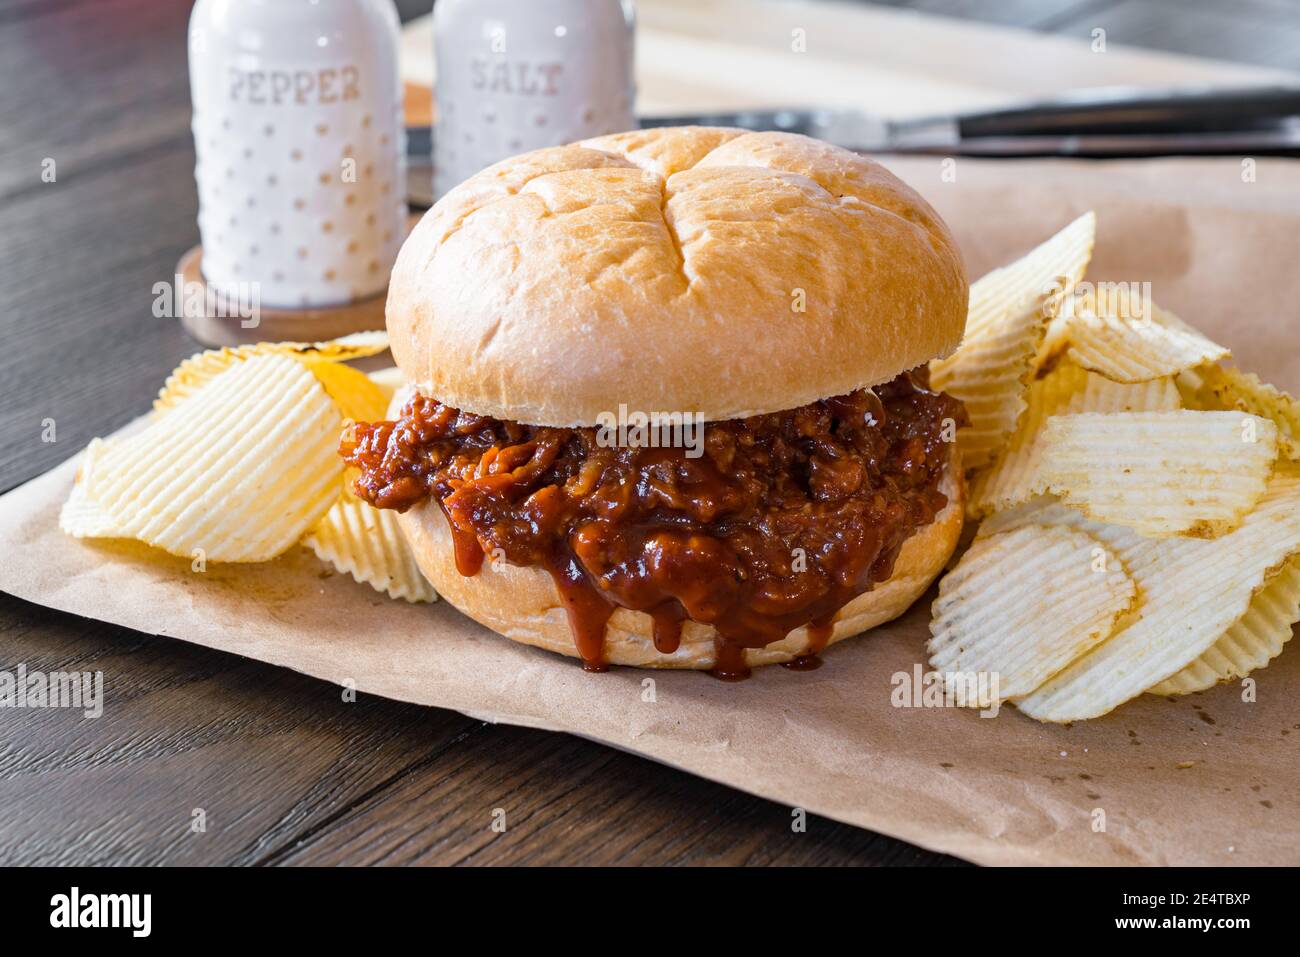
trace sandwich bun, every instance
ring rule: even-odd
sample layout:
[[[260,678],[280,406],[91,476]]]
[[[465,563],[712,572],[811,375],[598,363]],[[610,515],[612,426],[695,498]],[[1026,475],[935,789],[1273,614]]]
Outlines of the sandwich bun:
[[[947,225],[919,195],[878,164],[850,151],[794,134],[686,127],[635,131],[520,155],[487,168],[453,189],[426,214],[403,246],[391,276],[386,318],[395,362],[421,391],[453,407],[504,420],[558,427],[591,425],[624,402],[629,409],[700,414],[709,422],[780,411],[883,382],[956,349],[965,327],[968,281]]]

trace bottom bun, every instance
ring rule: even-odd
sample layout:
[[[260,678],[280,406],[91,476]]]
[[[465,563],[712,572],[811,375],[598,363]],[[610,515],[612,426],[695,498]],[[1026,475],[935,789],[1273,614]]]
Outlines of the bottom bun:
[[[456,569],[450,529],[439,506],[428,500],[398,517],[420,567],[441,596],[466,615],[511,640],[578,658],[578,654],[561,599],[548,572],[541,567],[485,563],[475,577],[462,576]],[[951,459],[939,485],[949,502],[933,523],[920,529],[905,542],[896,561],[892,577],[845,605],[836,615],[828,644],[850,637],[900,616],[922,595],[943,568],[955,548],[962,529],[965,491],[960,470]],[[710,626],[686,620],[677,651],[666,655],[653,647],[651,618],[647,614],[619,607],[608,622],[604,657],[608,664],[655,668],[710,669],[715,664],[715,630]],[[747,666],[786,662],[809,651],[808,629],[800,627],[778,642],[745,651]]]

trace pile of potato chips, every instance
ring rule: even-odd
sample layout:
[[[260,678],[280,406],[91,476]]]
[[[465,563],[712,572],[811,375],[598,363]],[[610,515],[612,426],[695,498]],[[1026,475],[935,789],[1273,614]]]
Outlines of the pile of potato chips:
[[[927,648],[931,665],[962,704],[984,708],[1007,700],[1041,721],[1066,722],[1097,717],[1141,693],[1184,694],[1243,677],[1278,655],[1300,617],[1300,402],[1223,362],[1231,354],[1177,317],[1155,306],[1132,285],[1083,282],[1095,239],[1095,217],[1089,212],[1021,259],[973,284],[966,339],[955,354],[932,365],[932,384],[964,400],[973,424],[957,436],[970,475],[968,513],[980,525],[971,546],[940,583]],[[997,678],[972,684],[971,673]],[[969,690],[986,689],[980,701]]]
[[[346,420],[384,419],[393,387],[386,376],[371,378],[343,362],[380,353],[387,348],[387,335],[369,332],[323,343],[266,343],[204,352],[184,361],[168,378],[156,402],[150,423],[123,438],[92,441],[84,455],[74,488],[60,515],[60,528],[77,538],[133,538],[188,560],[199,570],[211,562],[266,562],[303,543],[324,562],[391,596],[412,601],[433,601],[437,595],[419,570],[392,513],[374,508],[351,493],[343,462],[336,450]]]

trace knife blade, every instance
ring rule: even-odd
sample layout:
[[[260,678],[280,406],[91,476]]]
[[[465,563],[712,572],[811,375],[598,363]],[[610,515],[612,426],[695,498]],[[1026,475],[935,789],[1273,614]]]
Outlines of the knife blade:
[[[774,109],[642,117],[642,128],[681,125],[731,126],[756,131],[784,131],[806,135],[862,152],[931,154],[1012,158],[1043,156],[1109,158],[1178,155],[1300,155],[1300,85],[1240,88],[1197,87],[1161,90],[1126,87],[1084,89],[1053,99],[974,113],[895,120],[854,109]],[[412,205],[431,206],[431,131],[426,127],[408,130],[408,194]]]
[[[1300,86],[1237,89],[1195,88],[1152,90],[1124,87],[1081,90],[1062,97],[991,111],[893,121],[854,109],[769,110],[653,117],[641,120],[644,127],[697,124],[737,126],[754,130],[780,130],[805,134],[863,152],[939,153],[992,156],[1130,156],[1251,151],[1293,151],[1300,147]]]

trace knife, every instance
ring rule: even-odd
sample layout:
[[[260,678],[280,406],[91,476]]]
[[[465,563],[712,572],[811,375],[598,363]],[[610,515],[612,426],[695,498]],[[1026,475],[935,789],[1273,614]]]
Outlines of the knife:
[[[1058,98],[989,111],[895,121],[855,109],[783,109],[709,113],[641,118],[641,126],[710,125],[801,133],[862,152],[1007,157],[1045,156],[1107,158],[1177,155],[1300,155],[1300,85],[1234,89],[1199,87],[1159,90],[1129,87],[1085,89]],[[408,148],[412,170],[410,195],[413,205],[429,205],[432,200],[430,185],[431,132],[428,127],[408,130]]]
[[[801,133],[864,152],[909,152],[996,156],[1064,156],[1097,157],[1250,152],[1284,152],[1300,150],[1300,85],[1241,89],[1189,88],[1157,91],[1127,87],[1081,90],[1063,97],[991,111],[894,121],[856,110],[776,110],[644,119],[642,126],[682,125],[689,122]]]

